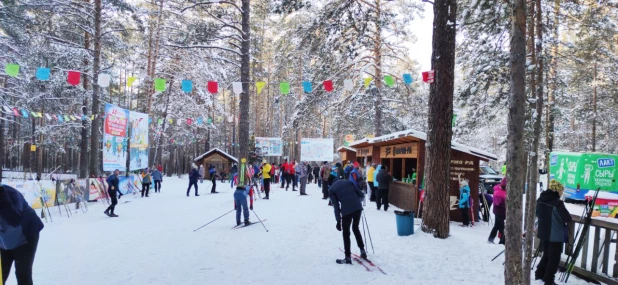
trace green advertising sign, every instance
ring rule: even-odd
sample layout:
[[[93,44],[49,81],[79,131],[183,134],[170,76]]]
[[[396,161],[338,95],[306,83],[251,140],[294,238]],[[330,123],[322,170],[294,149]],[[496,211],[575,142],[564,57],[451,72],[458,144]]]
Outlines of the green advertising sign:
[[[565,197],[570,199],[581,200],[585,200],[585,194],[590,190],[595,190],[599,188],[604,191],[613,192],[618,192],[617,173],[616,161],[618,161],[618,155],[613,154],[591,153],[552,152],[550,155],[550,165],[549,170],[551,179],[554,179],[562,183],[565,187]]]

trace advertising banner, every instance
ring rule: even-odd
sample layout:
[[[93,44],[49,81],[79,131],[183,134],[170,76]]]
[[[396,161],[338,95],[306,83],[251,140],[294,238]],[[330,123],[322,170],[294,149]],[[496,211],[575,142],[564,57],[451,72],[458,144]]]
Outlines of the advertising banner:
[[[129,111],[114,105],[107,103],[105,106],[105,113],[103,139],[103,171],[113,171],[116,169],[126,170],[127,140],[127,131],[129,116]]]
[[[283,147],[281,138],[272,138],[260,137],[256,137],[255,140],[255,147],[261,149],[261,152],[262,156],[282,156],[282,149]]]
[[[131,127],[130,136],[131,136],[130,143],[131,158],[130,165],[130,171],[148,168],[148,147],[149,143],[148,132],[148,114],[131,111],[130,114],[130,129]]]
[[[334,147],[334,143],[333,139],[313,138],[303,138],[301,141],[301,161],[326,161],[330,162],[333,161]]]

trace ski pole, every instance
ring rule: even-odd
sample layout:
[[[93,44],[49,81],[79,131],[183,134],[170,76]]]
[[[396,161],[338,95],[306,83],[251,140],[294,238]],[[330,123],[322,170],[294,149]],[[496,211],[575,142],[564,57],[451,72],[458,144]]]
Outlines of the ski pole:
[[[504,250],[502,250],[499,254],[494,257],[491,261],[494,261],[496,259],[506,251]]]
[[[366,241],[367,241],[365,229],[364,216],[362,216],[361,219],[362,219],[361,223],[363,227],[363,231],[365,246],[365,250],[368,251],[368,249]]]
[[[540,242],[534,254],[533,262],[532,263],[531,270],[533,269],[536,264],[537,258],[538,260],[538,255],[540,251],[540,249],[542,242]]]
[[[254,210],[251,210],[256,216],[259,222],[260,222],[267,232],[269,232],[269,231],[265,226],[262,221],[259,217],[255,212]]]
[[[221,218],[234,211],[236,210],[234,209],[232,210],[231,210],[223,215],[217,218],[202,226],[194,230],[194,232],[195,232],[204,227]]]
[[[363,211],[363,215],[365,223],[367,227],[367,231],[369,235],[369,238],[372,249],[373,254],[375,255],[374,245],[373,247],[373,245],[371,236],[368,224],[366,217],[366,216]]]

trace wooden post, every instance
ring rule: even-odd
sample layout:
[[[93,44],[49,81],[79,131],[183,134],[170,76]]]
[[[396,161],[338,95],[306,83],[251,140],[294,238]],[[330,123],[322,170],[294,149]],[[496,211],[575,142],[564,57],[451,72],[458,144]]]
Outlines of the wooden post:
[[[600,231],[601,230],[600,227],[595,227],[594,237],[593,252],[594,253],[600,252],[599,251]],[[597,272],[598,264],[598,257],[593,255],[592,265],[591,272],[595,273]]]

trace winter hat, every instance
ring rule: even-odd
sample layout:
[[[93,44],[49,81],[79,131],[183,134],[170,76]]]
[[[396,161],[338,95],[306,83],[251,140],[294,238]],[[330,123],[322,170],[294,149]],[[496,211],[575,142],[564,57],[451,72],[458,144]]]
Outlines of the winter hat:
[[[458,183],[463,187],[466,186],[468,186],[468,182],[467,180],[463,180]]]
[[[262,162],[263,164],[267,164],[267,160],[265,158]]]
[[[548,189],[554,192],[558,192],[561,196],[564,191],[564,186],[559,182],[553,179],[552,179],[549,184],[549,185]]]
[[[325,165],[329,162],[326,161],[324,161],[323,164]]]
[[[341,163],[338,162],[334,165],[337,167],[341,167],[342,166]]]
[[[354,162],[353,166],[356,168],[360,167],[360,164],[358,162]]]
[[[507,178],[505,177],[503,177],[500,183],[501,188],[504,190],[506,190],[507,184]]]

